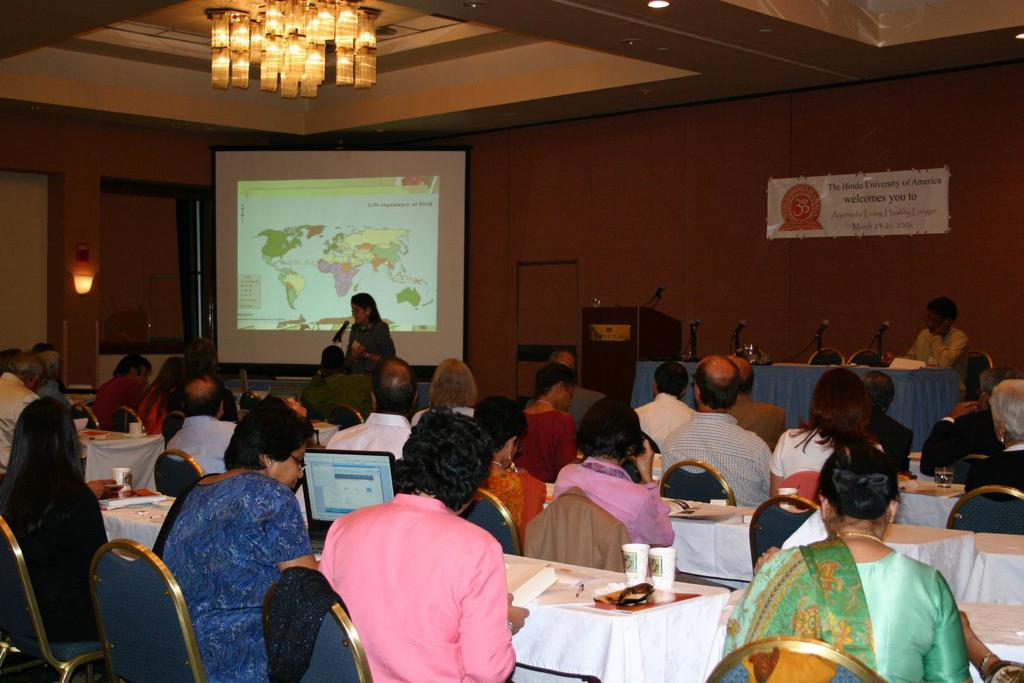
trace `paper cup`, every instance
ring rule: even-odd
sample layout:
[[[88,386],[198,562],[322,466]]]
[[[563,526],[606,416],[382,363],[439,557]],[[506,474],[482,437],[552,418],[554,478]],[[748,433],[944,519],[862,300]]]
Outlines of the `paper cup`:
[[[622,545],[622,547],[625,569],[625,582],[627,587],[646,582],[648,566],[650,546],[648,544],[632,543]]]
[[[78,418],[73,420],[75,427],[77,432],[79,432],[86,428],[88,424],[88,418]]]
[[[800,489],[793,487],[784,487],[778,489],[778,496],[797,496]]]
[[[676,548],[654,548],[649,551],[649,563],[652,582],[655,588],[659,590],[671,590],[675,580],[676,566]]]
[[[123,467],[115,467],[112,471],[112,478],[115,482],[116,485],[126,488],[130,488],[131,484],[131,468]]]
[[[140,437],[144,435],[143,427],[142,423],[138,422],[132,422],[128,424],[128,432],[130,436],[135,437]]]

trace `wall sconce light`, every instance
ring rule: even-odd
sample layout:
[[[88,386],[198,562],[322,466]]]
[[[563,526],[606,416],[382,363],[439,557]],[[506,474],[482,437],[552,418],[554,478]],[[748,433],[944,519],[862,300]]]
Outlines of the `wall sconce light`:
[[[88,294],[91,290],[93,284],[94,276],[93,274],[73,274],[75,292],[81,295]]]

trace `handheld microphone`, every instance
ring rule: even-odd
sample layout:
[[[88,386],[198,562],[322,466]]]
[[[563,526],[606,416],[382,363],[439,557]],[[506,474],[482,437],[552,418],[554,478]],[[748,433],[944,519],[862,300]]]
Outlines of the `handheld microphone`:
[[[343,334],[349,326],[350,322],[346,320],[335,334],[333,337],[332,342],[336,344],[340,343],[342,338]]]

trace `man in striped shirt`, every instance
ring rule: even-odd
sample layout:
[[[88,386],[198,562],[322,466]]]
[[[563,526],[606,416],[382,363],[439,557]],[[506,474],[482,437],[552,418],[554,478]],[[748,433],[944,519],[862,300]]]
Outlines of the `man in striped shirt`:
[[[736,497],[736,504],[743,507],[755,507],[768,498],[770,476],[768,465],[771,454],[764,441],[754,433],[738,426],[736,418],[729,414],[730,408],[735,404],[740,384],[740,374],[735,364],[725,356],[710,356],[701,361],[694,374],[694,398],[698,408],[691,420],[671,433],[662,446],[663,471],[677,461],[686,460],[702,461],[714,467],[730,485]]]

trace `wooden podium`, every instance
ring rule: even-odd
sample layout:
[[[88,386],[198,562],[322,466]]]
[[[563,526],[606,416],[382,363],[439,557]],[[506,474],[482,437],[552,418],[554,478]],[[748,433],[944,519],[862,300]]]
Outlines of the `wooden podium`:
[[[682,322],[652,308],[641,307],[582,308],[581,359],[581,384],[589,389],[602,392],[607,396],[630,404],[636,364],[640,360],[678,358],[682,349]]]

